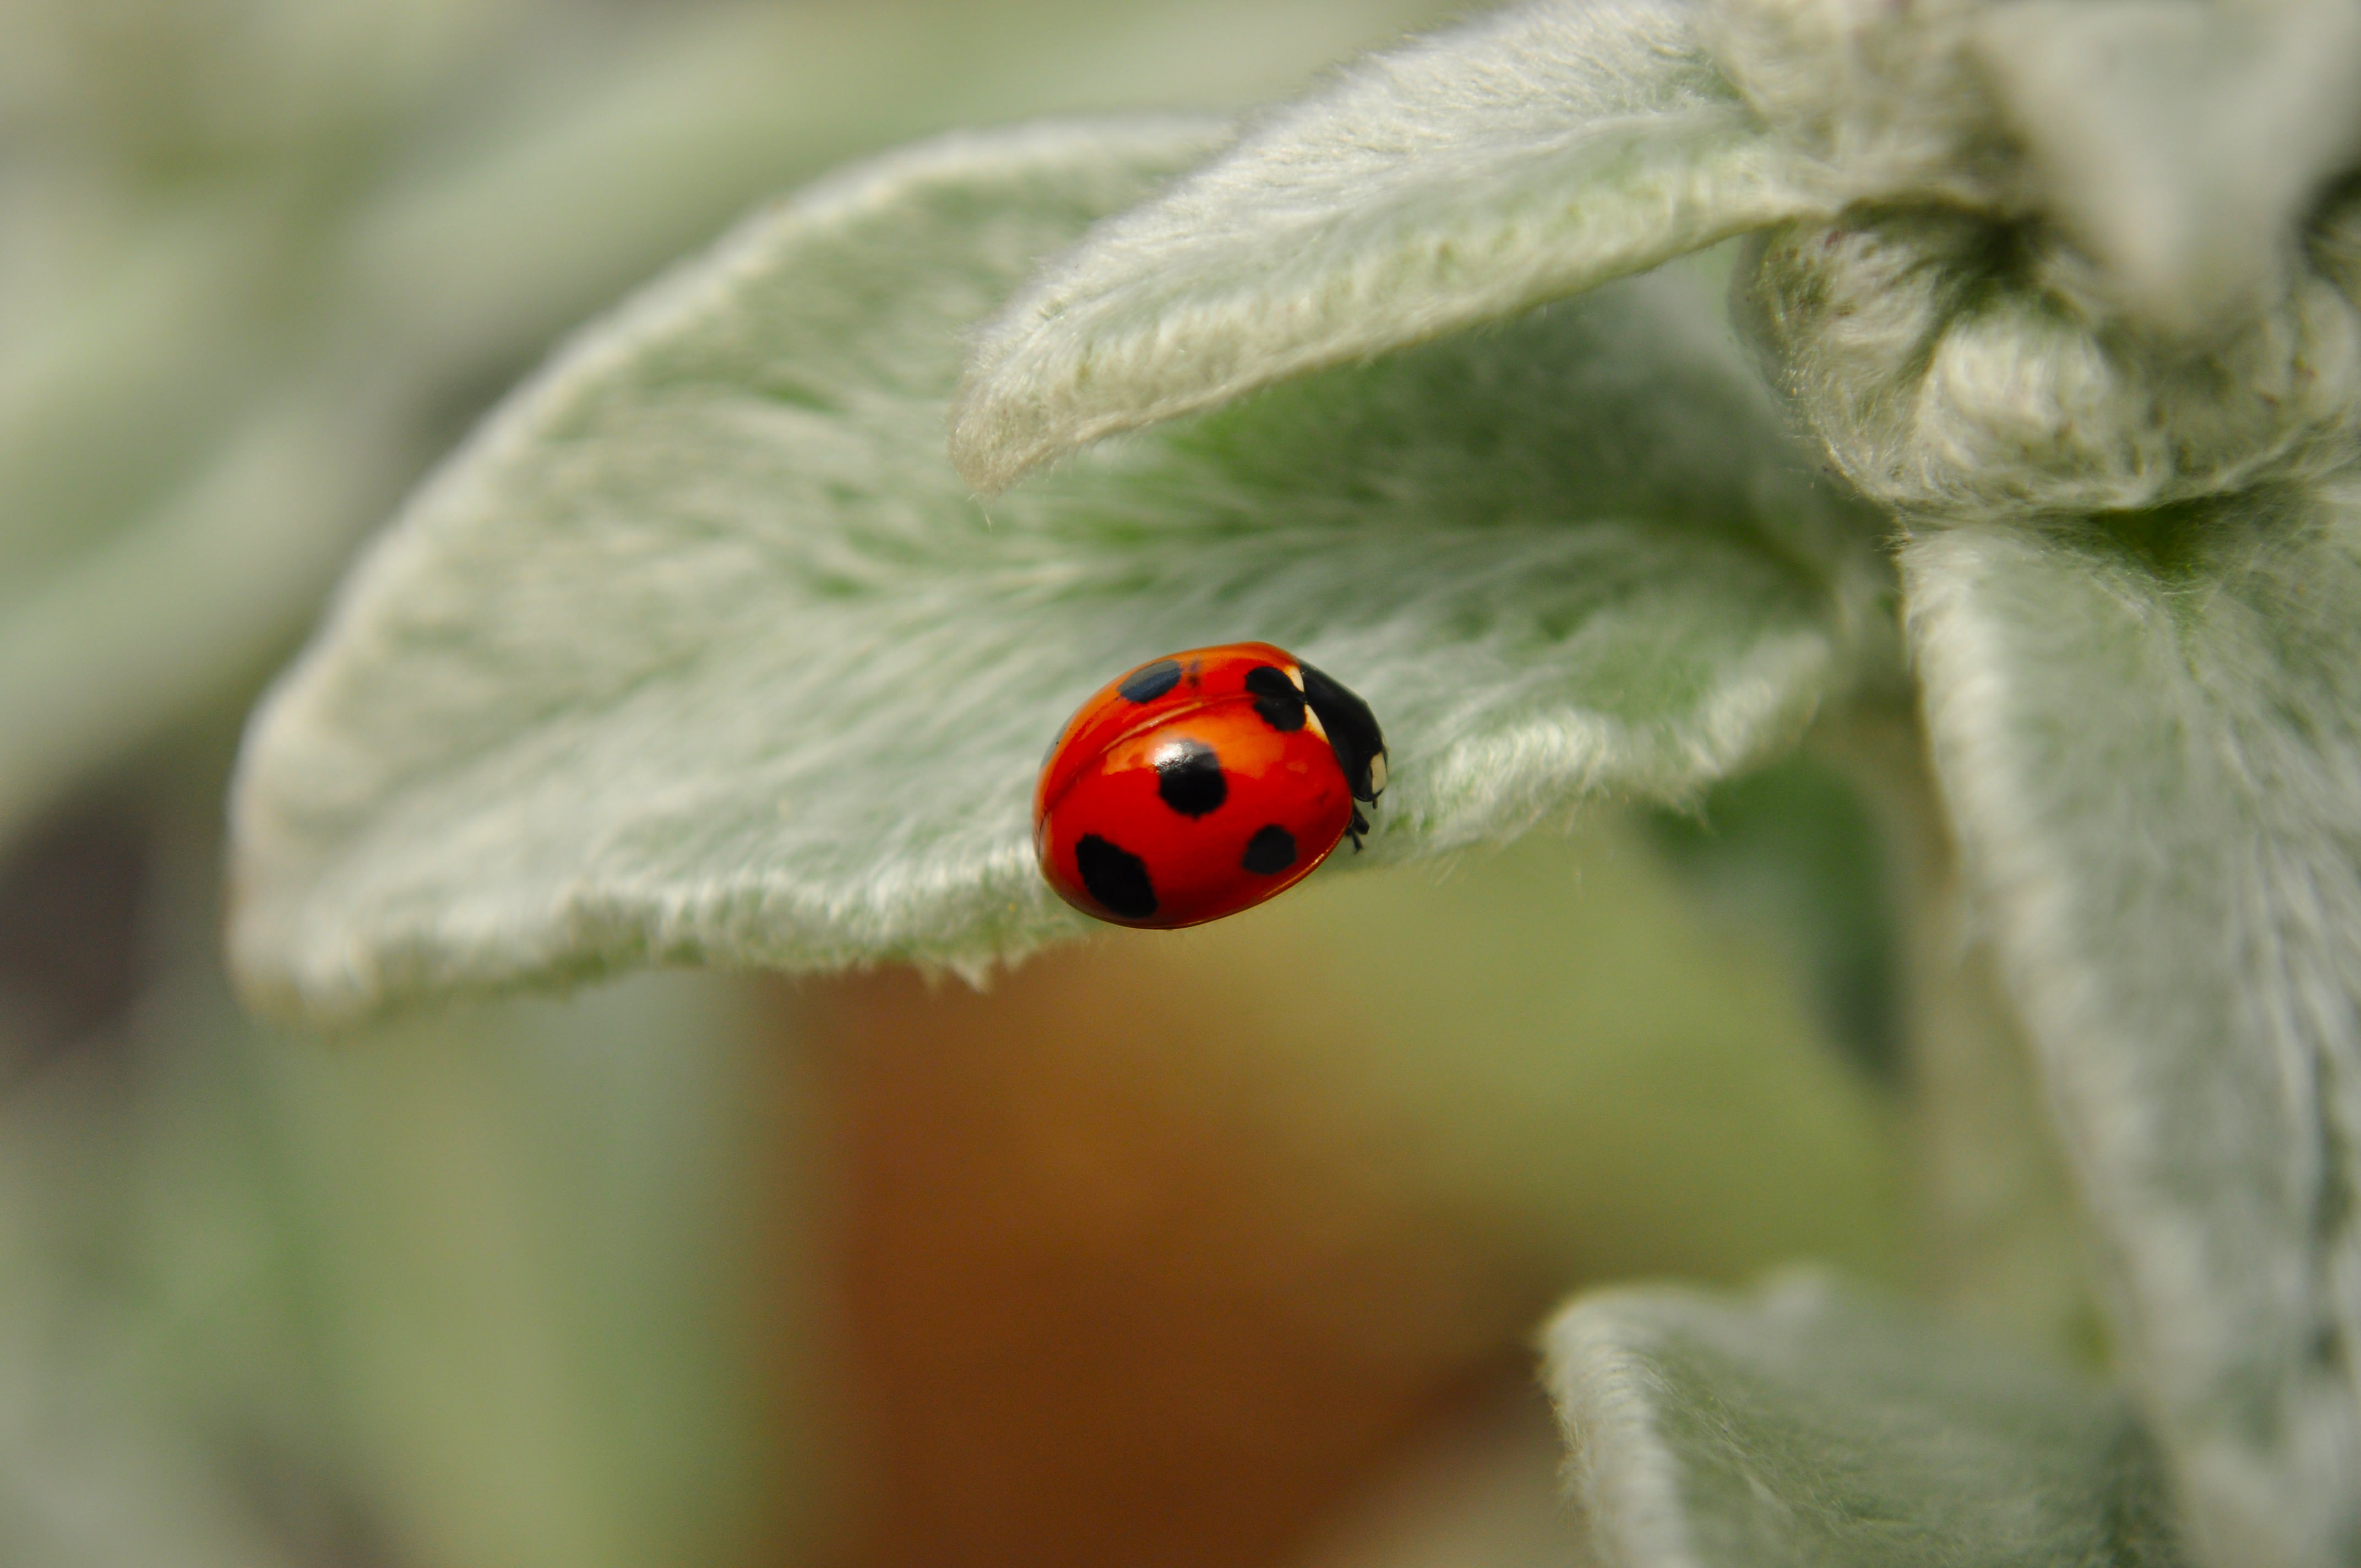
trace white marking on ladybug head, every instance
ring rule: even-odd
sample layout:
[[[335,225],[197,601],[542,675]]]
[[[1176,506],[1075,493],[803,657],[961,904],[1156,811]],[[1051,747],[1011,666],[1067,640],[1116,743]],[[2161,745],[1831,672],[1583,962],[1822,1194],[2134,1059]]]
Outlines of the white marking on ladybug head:
[[[1300,666],[1292,663],[1285,666],[1284,673],[1299,692],[1304,690],[1304,684]]]
[[[1369,772],[1372,795],[1381,795],[1386,786],[1388,778],[1386,754],[1381,751],[1372,756],[1369,762]]]

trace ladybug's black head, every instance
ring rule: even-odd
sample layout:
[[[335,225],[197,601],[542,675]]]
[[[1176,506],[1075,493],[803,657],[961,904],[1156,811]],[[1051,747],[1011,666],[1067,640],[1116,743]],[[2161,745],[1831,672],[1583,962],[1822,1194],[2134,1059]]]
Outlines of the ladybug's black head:
[[[1369,706],[1355,693],[1308,663],[1299,663],[1305,701],[1318,717],[1356,799],[1374,804],[1385,789],[1387,751],[1381,729]]]

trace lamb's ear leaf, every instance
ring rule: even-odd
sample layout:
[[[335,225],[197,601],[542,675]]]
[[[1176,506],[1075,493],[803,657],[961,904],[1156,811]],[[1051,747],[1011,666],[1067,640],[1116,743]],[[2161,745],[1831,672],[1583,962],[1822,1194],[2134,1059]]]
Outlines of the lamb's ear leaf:
[[[2079,527],[1966,526],[1925,533],[1905,554],[1910,618],[1939,776],[2043,1071],[2066,1149],[2101,1237],[2121,1356],[2174,1465],[2200,1554],[2210,1562],[2280,1568],[2349,1563],[2361,1549],[2361,485],[2350,481]]]
[[[1701,49],[1682,0],[1538,0],[1372,59],[1251,129],[1236,146],[1152,201],[1098,225],[985,327],[954,409],[952,456],[971,484],[995,492],[1041,464],[1105,435],[1219,404],[1287,376],[1355,360],[1563,297],[1822,203],[1810,168],[1767,134]]]
[[[765,214],[566,351],[432,482],[351,580],[319,639],[255,721],[234,799],[234,958],[253,997],[319,1017],[366,1012],[405,994],[577,973],[653,958],[812,968],[895,957],[976,966],[1085,924],[1049,895],[1032,863],[1027,801],[1042,751],[1077,701],[1127,665],[1180,649],[1252,636],[1290,646],[1373,702],[1391,743],[1391,778],[1363,865],[1509,835],[1598,792],[1680,799],[1791,740],[1824,696],[1893,637],[1877,525],[1827,491],[1799,460],[1705,285],[1682,271],[1628,280],[1598,298],[1303,382],[1088,455],[985,510],[941,455],[941,418],[958,372],[959,330],[1006,298],[1034,260],[1202,153],[1202,126],[1060,126],[939,143],[850,173]]]
[[[1620,1288],[1577,1300],[1546,1331],[1547,1378],[1570,1447],[1569,1499],[1599,1568],[1994,1568],[2105,1563],[2119,1568],[2172,1568],[2180,1562],[2165,1507],[2161,1469],[2125,1401],[2065,1369],[1960,1332],[1901,1304],[1814,1276],[1794,1275],[1743,1298],[1664,1288]]]
[[[1981,11],[1971,26],[1971,50],[1998,96],[2051,218],[2101,267],[2104,292],[2142,323],[2202,339],[2270,308],[2290,288],[2284,239],[2327,188],[2361,160],[2361,11],[2338,0],[2303,0],[2253,6],[2194,6],[2025,0]]]

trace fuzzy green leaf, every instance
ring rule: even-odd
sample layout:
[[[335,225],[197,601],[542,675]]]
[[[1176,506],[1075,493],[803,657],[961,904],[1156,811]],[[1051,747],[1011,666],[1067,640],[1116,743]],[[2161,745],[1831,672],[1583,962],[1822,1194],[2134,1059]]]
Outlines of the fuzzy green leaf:
[[[654,958],[813,967],[900,956],[972,965],[1079,927],[1033,870],[1027,803],[1041,750],[1072,706],[1116,670],[1175,648],[1253,635],[1290,645],[1361,689],[1387,722],[1396,766],[1368,861],[1508,835],[1602,790],[1678,799],[1791,738],[1881,624],[1883,579],[1870,529],[1805,472],[1709,299],[1685,275],[1635,280],[1599,300],[1323,378],[1099,454],[985,510],[950,468],[939,444],[963,324],[990,313],[1041,255],[1200,154],[1202,126],[1046,127],[941,143],[850,173],[765,214],[566,353],[431,484],[358,572],[316,644],[256,720],[234,803],[234,953],[252,994],[326,1015],[365,1011],[403,993],[512,981]]]
[[[1667,1288],[1629,1288],[1580,1299],[1547,1331],[1548,1377],[1572,1451],[1567,1483],[1594,1562],[1603,1568],[2169,1568],[2178,1561],[2164,1512],[2161,1472],[2125,1401],[2064,1370],[1946,1328],[1912,1310],[1814,1277],[1790,1277],[1745,1299]]]
[[[2361,423],[2361,193],[2324,209],[2303,247],[2289,247],[2287,285],[2269,311],[2242,319],[2200,353],[2179,340],[2121,329],[2082,298],[2087,266],[2058,234],[2041,225],[2015,235],[1979,214],[1929,205],[1857,210],[1833,221],[1793,224],[1752,244],[1737,291],[1745,323],[1780,387],[1840,470],[1864,495],[1900,512],[2004,521],[2028,515],[2129,510],[2185,503],[2257,484],[2311,480],[2348,465]]]
[[[1216,405],[1285,377],[1358,359],[1570,294],[1767,223],[1820,207],[1811,167],[1771,139],[1697,45],[1688,7],[1675,0],[1541,0],[1378,57],[1263,123],[1221,158],[1146,205],[1101,225],[987,326],[955,410],[953,456],[972,484],[996,491],[1043,463],[1106,435]]]
[[[2103,1251],[2124,1360],[2174,1462],[2201,1555],[2226,1568],[2323,1568],[2361,1559],[2361,485],[2350,479],[2100,527],[1964,527],[1926,533],[1906,551],[1910,612],[1939,773],[1972,870],[1993,901],[1996,936]]]
[[[2361,165],[2361,10],[2343,0],[2272,0],[2254,5],[2158,4],[2151,0],[2022,0],[1987,8],[1972,32],[1974,59],[1989,72],[2047,208],[2103,270],[2106,294],[2140,321],[2201,339],[2274,306],[2289,287],[2287,245],[2329,182]]]
[[[1772,135],[1821,166],[1828,187],[1846,200],[1951,207],[2016,227],[2012,238],[2070,239],[2074,254],[2065,268],[2076,310],[2194,345],[2229,334],[2278,307],[2293,278],[2286,267],[2297,235],[2323,189],[2361,166],[2361,13],[2345,0],[1971,0],[1966,4],[1889,5],[1850,0],[1703,0],[1700,28],[1712,56]]]

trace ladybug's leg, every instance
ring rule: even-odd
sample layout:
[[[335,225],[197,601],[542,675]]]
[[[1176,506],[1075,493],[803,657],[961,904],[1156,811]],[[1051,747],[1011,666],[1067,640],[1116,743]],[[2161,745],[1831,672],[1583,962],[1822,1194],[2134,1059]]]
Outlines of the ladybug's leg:
[[[1370,830],[1370,825],[1356,806],[1353,810],[1352,820],[1347,831],[1356,853],[1362,850],[1362,837]]]

